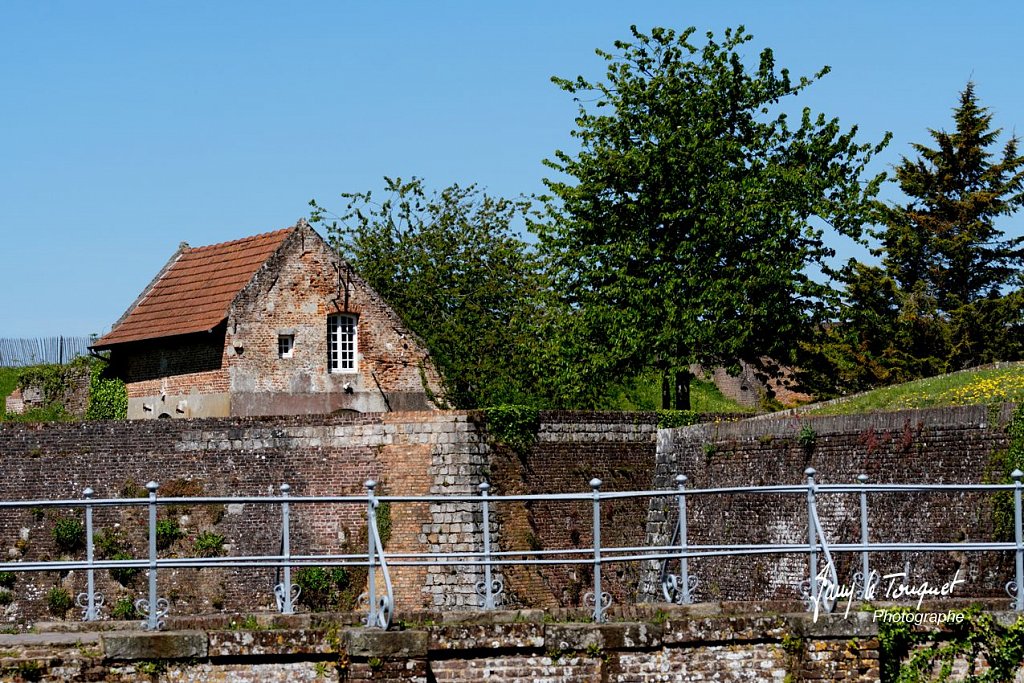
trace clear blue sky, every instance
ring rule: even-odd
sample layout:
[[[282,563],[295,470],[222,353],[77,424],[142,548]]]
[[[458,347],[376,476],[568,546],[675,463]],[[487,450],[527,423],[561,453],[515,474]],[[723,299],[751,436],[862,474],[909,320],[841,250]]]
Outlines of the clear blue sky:
[[[627,35],[630,24],[716,31],[743,23],[755,37],[750,59],[765,45],[774,48],[779,65],[805,75],[828,63],[834,71],[804,94],[803,104],[860,127],[864,141],[878,140],[888,129],[895,139],[876,170],[888,169],[916,141],[926,141],[926,128],[948,128],[958,92],[970,78],[1007,132],[1024,123],[1024,90],[1021,79],[1024,3],[1014,2],[610,2],[163,2],[5,2],[0,5],[0,65],[4,103],[0,115],[0,268],[5,290],[0,302],[0,337],[101,333],[107,330],[182,241],[199,246],[284,227],[307,215],[310,197],[338,208],[338,193],[379,187],[381,176],[422,176],[433,186],[473,181],[503,195],[539,191],[545,172],[541,159],[569,146],[575,105],[549,81],[550,76],[601,75],[604,67],[593,51]],[[1020,220],[1003,226],[1020,235]]]

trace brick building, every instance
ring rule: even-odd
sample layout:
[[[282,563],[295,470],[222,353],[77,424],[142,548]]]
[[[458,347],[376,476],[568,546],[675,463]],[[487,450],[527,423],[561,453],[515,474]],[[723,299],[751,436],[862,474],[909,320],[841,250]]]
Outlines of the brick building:
[[[293,227],[196,249],[183,244],[108,333],[93,344],[93,350],[110,352],[111,369],[127,383],[129,419],[330,413],[338,411],[377,412],[432,409],[440,388],[439,376],[422,341],[404,326],[397,315],[303,219]]]

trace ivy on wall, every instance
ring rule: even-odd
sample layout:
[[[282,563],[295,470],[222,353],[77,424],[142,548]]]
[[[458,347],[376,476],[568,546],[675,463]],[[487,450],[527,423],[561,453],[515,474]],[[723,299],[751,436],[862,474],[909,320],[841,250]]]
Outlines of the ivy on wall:
[[[1024,404],[1020,404],[1015,410],[1006,428],[1009,443],[1006,449],[992,453],[985,476],[986,481],[994,483],[1014,483],[1010,475],[1016,469],[1024,470]],[[1014,513],[1013,494],[1009,491],[1000,491],[993,496],[993,527],[995,539],[999,541],[1012,541],[1014,537]]]
[[[86,418],[90,420],[100,420],[125,419],[127,412],[127,394],[124,382],[117,378],[104,377],[106,362],[94,362],[91,371],[89,398],[86,414]]]
[[[125,419],[127,414],[127,394],[123,380],[106,376],[107,362],[97,357],[80,357],[65,365],[48,364],[25,367],[18,374],[17,387],[21,389],[34,388],[41,392],[43,404],[20,415],[4,414],[6,420],[41,422],[64,421],[75,419],[66,406],[66,402],[85,373],[89,375],[89,391],[85,417],[90,420]]]
[[[963,617],[962,621],[949,620],[940,632],[916,628],[912,619],[879,619],[880,679],[883,683],[918,683],[954,680],[970,683],[994,683],[1014,680],[1024,658],[1024,616],[1009,625],[1000,623],[995,616],[974,607],[960,613]],[[885,610],[889,613],[912,616],[920,613],[910,609]],[[954,666],[966,668],[953,679]]]
[[[524,453],[529,450],[536,441],[539,427],[539,409],[530,406],[516,405],[498,405],[484,410],[488,433],[496,442],[504,444],[519,453]]]

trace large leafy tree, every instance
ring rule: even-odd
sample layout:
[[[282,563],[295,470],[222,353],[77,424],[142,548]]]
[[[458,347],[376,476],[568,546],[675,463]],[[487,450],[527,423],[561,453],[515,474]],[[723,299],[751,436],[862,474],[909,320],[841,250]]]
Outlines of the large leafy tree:
[[[500,403],[535,403],[536,328],[539,318],[540,269],[532,249],[516,235],[516,228],[529,208],[529,202],[491,196],[474,186],[453,185],[436,192],[428,189],[421,179],[386,178],[382,197],[370,191],[342,194],[344,209],[335,215],[313,201],[312,221],[326,226],[330,242],[426,343],[443,374],[448,405],[471,409]]]
[[[914,144],[915,158],[903,157],[896,169],[896,180],[909,201],[887,211],[884,228],[874,234],[882,244],[877,252],[885,269],[903,293],[922,292],[934,301],[935,314],[949,327],[945,340],[921,352],[941,358],[950,370],[985,362],[1019,356],[1021,312],[1020,276],[1024,260],[1024,236],[1008,237],[997,223],[1013,215],[1024,202],[1024,157],[1018,153],[1018,138],[1010,137],[1000,151],[996,145],[1001,131],[992,127],[993,114],[979,103],[973,82],[966,85],[953,112],[954,131],[928,130],[934,145]]]
[[[777,70],[772,51],[764,50],[751,68],[740,55],[751,38],[742,28],[726,31],[720,42],[710,32],[703,47],[690,43],[694,28],[680,33],[655,27],[648,36],[632,27],[632,40],[615,42],[615,52],[597,52],[608,63],[604,81],[554,78],[554,83],[580,101],[574,132],[579,151],[559,151],[546,163],[559,174],[546,182],[550,192],[545,221],[536,227],[567,301],[574,311],[572,332],[585,338],[575,344],[592,352],[582,359],[595,376],[624,377],[652,367],[675,379],[676,407],[688,408],[688,374],[691,364],[734,366],[740,359],[756,363],[765,356],[784,362],[821,312],[831,288],[811,275],[828,271],[827,261],[834,253],[823,241],[823,225],[858,238],[883,176],[860,182],[867,162],[882,147],[857,143],[854,129],[844,130],[837,121],[805,110],[792,123],[782,105],[828,71],[794,81],[786,69]]]

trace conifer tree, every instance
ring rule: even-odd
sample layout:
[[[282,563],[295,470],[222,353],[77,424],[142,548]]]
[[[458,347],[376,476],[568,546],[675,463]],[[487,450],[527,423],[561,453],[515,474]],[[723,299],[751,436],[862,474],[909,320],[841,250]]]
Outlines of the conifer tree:
[[[962,91],[954,115],[954,131],[929,130],[934,146],[915,144],[916,159],[904,157],[896,169],[896,179],[908,202],[887,212],[885,228],[875,233],[882,243],[876,254],[883,257],[882,264],[904,295],[917,294],[917,300],[933,301],[933,314],[948,325],[947,348],[934,348],[922,352],[943,359],[949,371],[993,360],[1008,360],[1021,354],[1020,278],[1024,259],[1024,236],[1008,237],[997,223],[1013,215],[1024,201],[1024,156],[1018,154],[1018,139],[1013,135],[997,155],[993,149],[1002,130],[992,127],[993,114],[979,103],[972,82]]]

